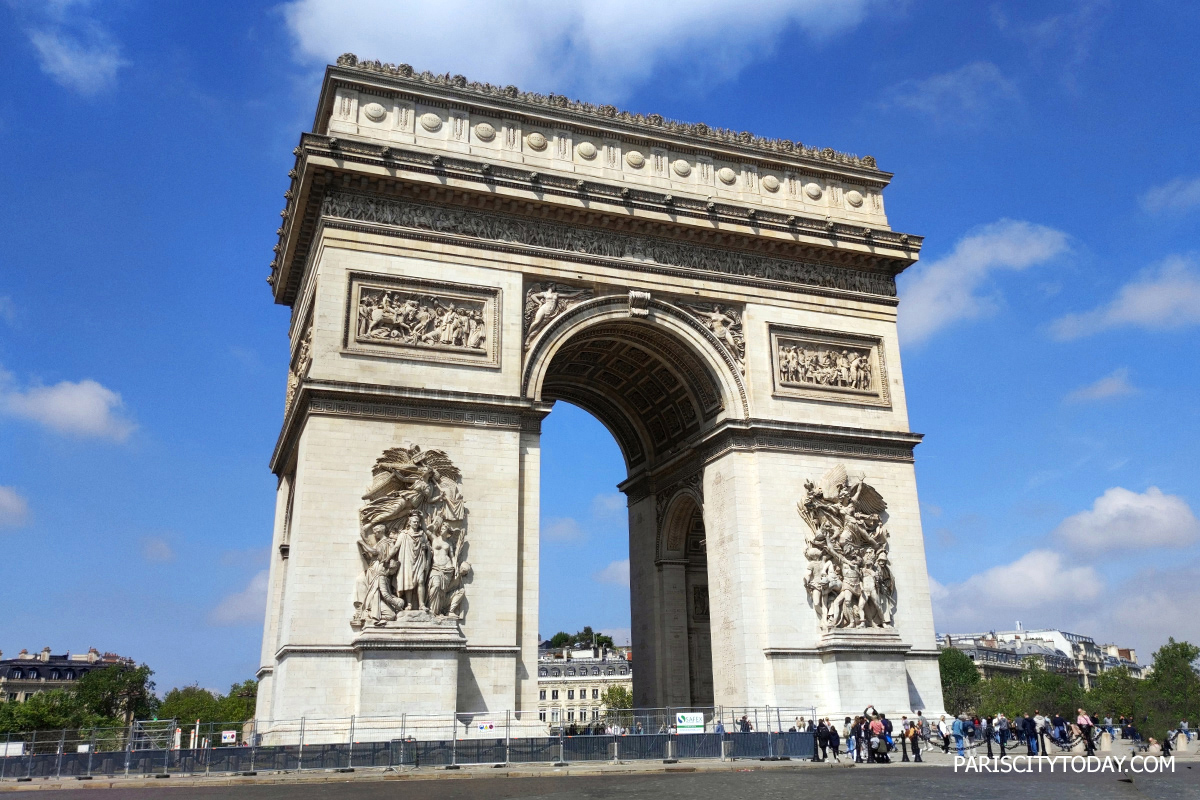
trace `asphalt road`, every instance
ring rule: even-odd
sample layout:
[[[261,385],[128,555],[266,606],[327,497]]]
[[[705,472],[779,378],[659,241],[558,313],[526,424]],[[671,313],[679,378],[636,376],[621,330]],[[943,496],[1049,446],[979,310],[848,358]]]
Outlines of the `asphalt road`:
[[[694,800],[698,798],[751,798],[755,800],[795,800],[799,797],[845,798],[850,797],[939,799],[964,797],[1053,800],[1120,798],[1162,800],[1200,800],[1200,763],[1191,768],[1181,763],[1174,775],[1137,776],[1125,783],[1112,774],[1076,775],[963,775],[944,768],[863,767],[851,769],[517,778],[485,778],[381,782],[358,780],[335,783],[189,787],[156,787],[103,790],[37,791],[37,798],[120,798],[185,800],[233,797],[242,800],[313,800],[329,798],[360,800],[450,800],[456,798],[574,800],[602,798],[629,800]]]

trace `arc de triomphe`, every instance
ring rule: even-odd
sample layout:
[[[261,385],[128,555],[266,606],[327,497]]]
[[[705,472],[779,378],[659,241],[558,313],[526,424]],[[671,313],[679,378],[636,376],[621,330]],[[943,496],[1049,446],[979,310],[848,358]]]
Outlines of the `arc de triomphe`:
[[[895,275],[916,260],[922,239],[889,229],[881,195],[890,177],[873,159],[545,96],[345,56],[327,70],[312,131],[300,137],[269,282],[276,302],[291,307],[291,358],[284,423],[270,464],[279,481],[257,715],[260,720],[537,709],[540,422],[558,399],[586,408],[613,433],[627,464],[632,626],[636,706],[816,706],[821,713],[943,708],[914,469],[897,339]]]

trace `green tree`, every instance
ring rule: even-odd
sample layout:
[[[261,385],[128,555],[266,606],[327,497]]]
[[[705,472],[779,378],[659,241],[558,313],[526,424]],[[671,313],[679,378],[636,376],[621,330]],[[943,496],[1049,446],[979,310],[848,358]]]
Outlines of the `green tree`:
[[[0,733],[46,730],[77,729],[97,726],[113,722],[90,712],[74,692],[62,689],[37,693],[23,702],[0,703]]]
[[[944,702],[947,710],[954,714],[972,712],[979,703],[980,695],[979,687],[980,677],[973,661],[964,652],[947,646],[939,652],[939,664]]]
[[[128,725],[135,719],[145,719],[155,714],[159,702],[154,693],[154,682],[149,679],[154,673],[148,666],[131,667],[125,664],[116,664],[107,668],[89,672],[75,684],[75,692],[89,712],[102,717],[118,720],[118,724]]]
[[[619,685],[613,685],[606,688],[600,699],[606,707],[611,710],[627,710],[633,708],[633,699],[632,694],[625,686]]]
[[[196,685],[192,685],[181,688],[175,688],[168,692],[158,709],[159,717],[166,719],[174,719],[185,725],[199,720],[203,723],[227,721],[221,713],[221,697]]]
[[[1200,676],[1197,672],[1196,663],[1200,656],[1200,648],[1185,641],[1177,642],[1172,638],[1153,655],[1153,671],[1144,682],[1143,691],[1144,706],[1139,721],[1147,734],[1161,739],[1167,730],[1175,727],[1180,720],[1186,719],[1193,723],[1200,718]]]
[[[577,647],[581,648],[594,646],[605,647],[614,647],[614,641],[610,636],[593,631],[592,626],[586,626],[576,634],[569,634],[564,631],[557,632],[549,641],[551,647],[555,649],[566,647]]]
[[[551,647],[555,649],[559,649],[569,645],[572,641],[572,636],[564,631],[560,631],[552,636],[549,641]]]
[[[1086,706],[1101,715],[1137,718],[1144,716],[1143,708],[1145,697],[1143,681],[1132,676],[1126,667],[1118,667],[1102,673],[1096,677],[1087,695]]]
[[[229,694],[219,699],[221,722],[245,722],[255,715],[258,685],[257,679],[249,679],[241,683],[232,685]]]

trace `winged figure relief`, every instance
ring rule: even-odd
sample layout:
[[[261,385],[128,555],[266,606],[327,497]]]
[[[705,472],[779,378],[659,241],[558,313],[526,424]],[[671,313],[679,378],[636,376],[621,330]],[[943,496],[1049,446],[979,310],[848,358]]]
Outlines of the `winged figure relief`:
[[[523,318],[526,335],[524,345],[527,349],[539,333],[556,317],[572,305],[591,296],[592,292],[587,289],[577,289],[554,283],[539,283],[531,286],[527,292]]]
[[[434,525],[446,520],[454,528],[460,528],[464,517],[464,505],[458,485],[462,475],[443,451],[435,449],[424,451],[415,445],[409,448],[393,448],[385,451],[374,466],[372,483],[362,498],[366,503],[360,513],[362,525],[369,526],[400,519],[413,511],[421,512],[428,524]]]

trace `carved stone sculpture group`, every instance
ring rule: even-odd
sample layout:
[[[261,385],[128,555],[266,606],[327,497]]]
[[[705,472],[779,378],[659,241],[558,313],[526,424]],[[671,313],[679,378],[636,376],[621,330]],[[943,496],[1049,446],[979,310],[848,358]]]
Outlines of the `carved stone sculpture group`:
[[[373,482],[362,499],[366,501],[359,513],[360,537],[357,544],[365,568],[357,582],[352,627],[385,626],[405,612],[424,612],[437,616],[463,617],[466,584],[471,576],[471,565],[464,559],[467,547],[467,512],[459,487],[462,475],[441,450],[423,450],[415,446],[386,450],[373,467]]]
[[[798,504],[798,512],[811,531],[806,538],[805,554],[809,563],[803,583],[823,630],[842,628],[889,628],[894,626],[896,589],[889,558],[889,535],[884,525],[887,505],[878,491],[865,482],[861,474],[849,473],[842,464],[830,469],[817,486],[806,480],[804,500]]]
[[[869,349],[841,348],[820,348],[798,344],[789,345],[780,343],[778,357],[779,379],[783,382],[837,387],[868,391],[873,389],[873,371]]]
[[[460,300],[456,301],[435,296],[362,287],[359,298],[356,337],[358,341],[398,344],[421,347],[441,347],[482,351],[487,343],[487,330],[482,303]]]

